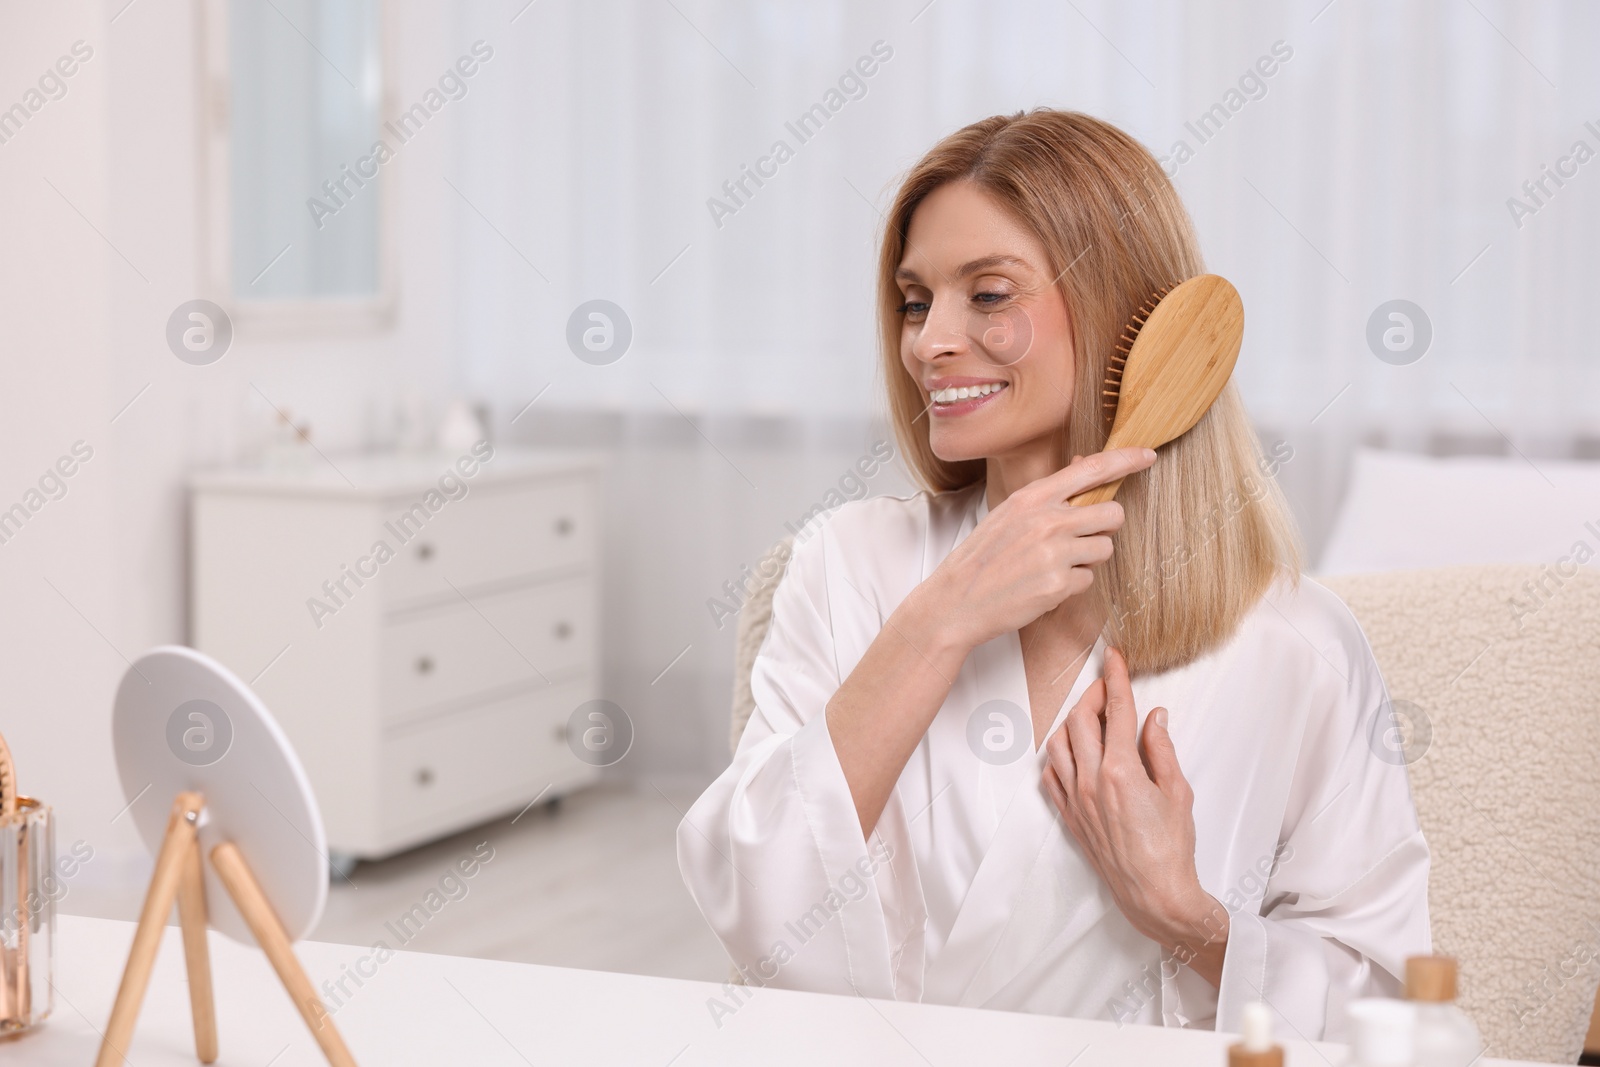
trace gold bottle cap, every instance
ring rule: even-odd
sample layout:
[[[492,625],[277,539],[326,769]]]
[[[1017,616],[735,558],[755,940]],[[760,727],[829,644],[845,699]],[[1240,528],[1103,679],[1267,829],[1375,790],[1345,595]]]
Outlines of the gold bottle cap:
[[[1453,1002],[1457,996],[1457,961],[1451,956],[1414,956],[1407,959],[1405,974],[1405,996],[1408,1000],[1426,1002]]]

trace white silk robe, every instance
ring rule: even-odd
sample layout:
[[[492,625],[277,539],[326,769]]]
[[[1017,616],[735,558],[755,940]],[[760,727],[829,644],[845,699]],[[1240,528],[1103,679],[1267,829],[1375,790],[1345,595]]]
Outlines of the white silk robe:
[[[1387,742],[1386,691],[1367,642],[1344,604],[1310,579],[1275,584],[1224,646],[1186,667],[1132,683],[1139,716],[1165,705],[1178,760],[1193,789],[1198,879],[1231,913],[1220,990],[1177,962],[1127,922],[1040,785],[1045,753],[1025,746],[1009,766],[981,761],[967,740],[977,706],[1001,698],[1027,710],[1029,700],[1018,635],[1010,632],[973,650],[905,769],[871,838],[864,840],[823,711],[897,605],[987,514],[982,484],[946,495],[867,499],[838,508],[808,529],[775,593],[772,624],[753,668],[754,712],[731,765],[695,803],[678,829],[679,868],[702,913],[750,984],[925,1002],[1237,1031],[1243,1003],[1264,998],[1299,1037],[1337,1039],[1343,1032],[1344,1002],[1362,995],[1397,995],[1405,957],[1431,949],[1426,894],[1429,859],[1404,768]],[[1052,733],[1100,670],[1104,645],[1096,645],[1056,717]]]

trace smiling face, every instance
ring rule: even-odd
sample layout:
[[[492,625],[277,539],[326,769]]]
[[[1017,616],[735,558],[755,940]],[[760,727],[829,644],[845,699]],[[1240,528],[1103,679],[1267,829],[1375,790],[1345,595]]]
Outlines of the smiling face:
[[[908,170],[885,216],[875,279],[880,367],[886,404],[900,452],[920,488],[935,495],[985,485],[987,505],[994,510],[1016,489],[1058,470],[1073,455],[1101,451],[1109,431],[1106,387],[1111,359],[1135,309],[1161,288],[1206,272],[1193,227],[1178,195],[1159,163],[1138,141],[1092,115],[1040,108],[982,119],[945,136]],[[1231,384],[1196,426],[1163,448],[1158,464],[1125,480],[1116,497],[1128,519],[1116,535],[1116,553],[1098,569],[1092,595],[1106,608],[1108,641],[1126,653],[1135,674],[1175,669],[1221,644],[1274,580],[1301,569],[1294,525],[1271,478],[1265,496],[1240,490],[1260,481],[1261,451],[1237,393]],[[1245,508],[1196,547],[1188,517],[1212,514],[1218,501],[1239,491]],[[1151,581],[1181,555],[1187,561],[1180,581]],[[963,397],[934,390],[977,386],[984,395]]]
[[[916,207],[907,230],[905,252],[895,276],[903,299],[900,360],[921,389],[928,411],[930,448],[942,460],[1034,458],[1026,466],[1059,465],[1071,411],[1075,372],[1072,325],[1043,244],[975,183],[959,180],[938,187]]]

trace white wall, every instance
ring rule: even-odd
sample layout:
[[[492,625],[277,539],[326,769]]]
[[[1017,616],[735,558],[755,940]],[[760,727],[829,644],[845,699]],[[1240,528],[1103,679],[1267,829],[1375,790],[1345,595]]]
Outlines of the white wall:
[[[17,761],[21,791],[59,805],[63,847],[82,837],[101,847],[127,828],[107,825],[123,804],[109,764],[107,696],[125,665],[114,647],[123,645],[119,616],[114,488],[117,468],[110,343],[109,271],[125,268],[95,229],[114,237],[108,222],[111,62],[100,8],[82,4],[10,6],[0,18],[0,107],[9,107],[80,38],[94,53],[69,81],[66,96],[48,103],[0,148],[0,194],[5,204],[5,240],[0,242],[0,347],[4,385],[0,390],[0,501],[9,509],[80,438],[94,451],[91,459],[67,481],[66,495],[43,506],[0,551],[0,668],[4,678],[0,725]],[[92,862],[82,877],[99,874]]]
[[[443,207],[438,173],[449,146],[447,129],[428,130],[394,163],[401,212],[399,322],[389,334],[324,339],[268,339],[241,332],[222,361],[202,368],[182,363],[165,347],[165,322],[177,304],[204,295],[199,258],[197,3],[102,4],[7,5],[0,18],[0,97],[7,105],[80,37],[95,50],[61,100],[48,103],[0,152],[0,193],[6,198],[6,239],[0,243],[0,315],[5,387],[0,390],[0,498],[8,507],[79,437],[94,447],[94,457],[70,480],[67,496],[46,506],[0,552],[0,665],[5,678],[0,727],[13,748],[23,789],[57,806],[61,845],[85,838],[97,851],[71,888],[66,909],[126,911],[134,904],[126,889],[148,863],[127,816],[111,821],[124,805],[109,746],[110,698],[129,658],[153,645],[186,639],[186,471],[234,459],[253,386],[312,425],[315,443],[328,452],[359,446],[370,404],[405,383],[437,395],[450,386],[450,212]],[[404,3],[397,75],[401,83],[431,81],[454,57],[442,28],[449,11],[418,1]]]

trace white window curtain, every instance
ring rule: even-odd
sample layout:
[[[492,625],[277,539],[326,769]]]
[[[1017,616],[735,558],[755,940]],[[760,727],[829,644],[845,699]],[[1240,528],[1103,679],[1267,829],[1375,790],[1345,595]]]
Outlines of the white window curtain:
[[[1600,374],[1592,309],[1600,203],[1599,6],[1581,2],[1310,0],[1302,3],[918,0],[751,3],[734,0],[589,0],[461,9],[462,45],[481,37],[498,51],[470,106],[461,108],[444,202],[457,214],[462,385],[503,405],[507,414],[549,385],[543,406],[706,415],[732,411],[802,418],[870,415],[879,408],[871,305],[875,236],[898,175],[941,135],[986,115],[1045,105],[1082,109],[1119,124],[1171,162],[1213,268],[1243,291],[1249,321],[1239,376],[1252,412],[1267,425],[1335,427],[1415,446],[1440,433],[1504,435],[1521,447],[1560,454],[1600,424]],[[628,355],[607,367],[581,363],[564,342],[569,313],[593,297],[620,304],[633,325]],[[1411,300],[1427,314],[1434,334],[1427,356],[1407,367],[1380,362],[1366,342],[1370,314],[1389,299]],[[793,153],[735,198],[726,191],[783,141]],[[836,109],[803,141],[794,125],[815,104]],[[871,77],[848,76],[878,49]]]
[[[460,388],[494,403],[500,430],[510,440],[607,446],[615,461],[608,478],[606,688],[634,717],[642,744],[630,773],[709,772],[724,766],[733,627],[706,609],[883,437],[871,299],[877,229],[898,177],[942,135],[985,116],[1043,105],[1081,109],[1119,124],[1172,162],[1211,267],[1240,286],[1249,320],[1238,378],[1264,437],[1296,451],[1279,475],[1317,556],[1339,502],[1353,445],[1374,438],[1403,449],[1566,455],[1599,445],[1600,380],[1590,305],[1600,204],[1600,158],[1530,200],[1525,189],[1584,142],[1600,151],[1600,74],[1588,53],[1600,36],[1600,6],[1578,2],[1311,0],[1295,2],[1068,0],[540,0],[458,5],[460,41],[417,44],[450,60],[480,38],[496,52],[450,115],[455,147],[441,177],[413,167],[402,180],[434,183],[455,234]],[[580,362],[564,339],[571,311],[592,298],[624,307],[635,334],[625,357],[604,367]],[[1393,298],[1421,305],[1434,328],[1430,351],[1409,367],[1380,362],[1365,339],[1372,311]],[[794,153],[719,220],[706,206],[781,141]],[[787,127],[838,89],[837,110],[803,142]],[[893,52],[858,89],[839,80],[880,41]],[[871,492],[906,492],[895,470],[870,479]],[[1179,165],[1172,146],[1183,138],[1194,153]],[[1513,220],[1510,197],[1538,209]]]

